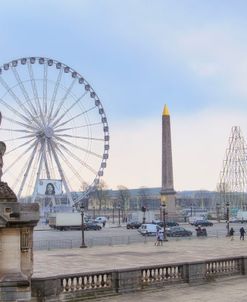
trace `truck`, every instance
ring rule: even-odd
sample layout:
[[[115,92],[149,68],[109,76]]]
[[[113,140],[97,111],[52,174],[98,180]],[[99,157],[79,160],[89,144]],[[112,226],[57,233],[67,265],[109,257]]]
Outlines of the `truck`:
[[[51,228],[56,229],[61,231],[66,230],[80,230],[81,228],[81,213],[77,212],[73,212],[69,213],[68,212],[62,213],[63,212],[59,212],[57,213],[51,213],[49,216],[48,223]]]

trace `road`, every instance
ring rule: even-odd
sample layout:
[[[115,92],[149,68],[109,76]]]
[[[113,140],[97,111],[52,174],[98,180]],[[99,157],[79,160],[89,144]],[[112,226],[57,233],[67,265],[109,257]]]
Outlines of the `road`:
[[[97,245],[106,245],[127,244],[135,242],[154,241],[153,237],[144,238],[143,236],[139,234],[137,230],[127,230],[125,226],[117,227],[113,225],[105,225],[107,226],[100,231],[85,231],[85,240],[86,244],[90,246]],[[81,231],[67,231],[45,230],[40,231],[36,230],[38,231],[34,231],[34,249],[45,249],[79,247],[81,240]],[[209,237],[224,237],[226,234],[226,223],[216,223],[211,227],[207,227],[207,232]],[[188,224],[180,224],[185,228],[193,232],[193,237],[197,236],[196,235],[195,227]],[[235,229],[235,236],[238,236],[240,227],[245,225],[234,223],[234,224],[229,225]],[[170,238],[170,240],[177,240],[177,238]]]

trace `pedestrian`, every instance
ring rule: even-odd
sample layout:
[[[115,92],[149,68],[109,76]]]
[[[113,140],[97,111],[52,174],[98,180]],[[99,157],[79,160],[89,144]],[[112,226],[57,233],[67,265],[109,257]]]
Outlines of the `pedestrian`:
[[[160,245],[159,244],[159,229],[157,226],[156,231],[156,240],[154,244],[156,246]]]
[[[240,229],[240,240],[244,240],[244,234],[246,233],[244,228],[242,226]]]
[[[102,225],[103,223],[103,227],[105,227],[106,223],[106,221],[103,221]]]
[[[232,241],[234,238],[234,232],[235,232],[233,228],[231,228],[229,232],[230,240]]]
[[[158,239],[159,245],[163,245],[164,237],[164,233],[161,229],[158,234]]]

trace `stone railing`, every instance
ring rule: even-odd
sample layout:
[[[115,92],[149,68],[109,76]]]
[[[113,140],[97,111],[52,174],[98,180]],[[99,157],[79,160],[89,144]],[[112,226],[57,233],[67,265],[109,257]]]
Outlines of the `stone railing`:
[[[49,302],[62,301],[79,301],[82,299],[97,297],[97,298],[122,293],[158,287],[180,283],[205,283],[224,276],[239,275],[247,274],[247,257],[234,257],[230,258],[225,258],[185,263],[139,267],[135,268],[96,272],[90,272],[79,274],[58,276],[49,278],[32,278],[32,302],[38,302],[45,301]]]

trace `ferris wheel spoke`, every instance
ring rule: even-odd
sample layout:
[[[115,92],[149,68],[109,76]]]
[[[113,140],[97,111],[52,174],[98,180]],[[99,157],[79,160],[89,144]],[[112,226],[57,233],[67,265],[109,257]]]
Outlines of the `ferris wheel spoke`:
[[[57,94],[61,80],[62,79],[63,69],[61,68],[57,77],[57,78],[54,89],[51,101],[48,112],[48,121],[49,123],[53,112],[53,110],[56,99]]]
[[[69,189],[65,176],[61,165],[57,155],[54,149],[53,143],[52,142],[48,143],[50,144],[50,148],[52,153],[58,169],[59,173],[64,185],[66,192],[71,204],[73,203],[73,201],[70,190]]]
[[[58,137],[56,137],[57,140],[64,143],[65,144],[69,146],[71,146],[86,153],[88,153],[97,157],[101,159],[102,157],[102,155],[96,153],[91,151],[79,146],[72,143],[62,138]]]
[[[32,112],[34,116],[37,116],[38,115],[36,110],[32,103],[26,90],[21,80],[18,72],[16,68],[15,67],[11,67],[11,69],[18,83],[24,97]]]
[[[100,141],[104,141],[104,139],[100,138],[87,137],[81,136],[71,135],[67,134],[63,134],[60,136],[71,138],[77,138],[85,140]]]
[[[12,97],[23,111],[32,121],[33,117],[33,116],[31,112],[22,104],[20,100],[8,85],[2,78],[1,76],[0,78],[0,82],[2,85],[6,90],[9,95],[12,96]]]
[[[42,121],[44,125],[44,118],[39,99],[38,94],[36,83],[34,77],[32,66],[29,61],[28,63],[28,67],[29,75],[31,80],[31,84],[33,92],[34,98],[36,104],[36,108],[37,108],[42,120]]]
[[[29,134],[31,135],[20,136],[22,137],[17,137],[9,139],[5,139],[5,142],[15,141],[18,140],[32,137],[36,137],[36,135],[34,134]]]
[[[4,173],[7,173],[18,161],[19,163],[19,160],[31,150],[35,145],[35,143],[34,143],[30,146],[17,157],[9,166],[8,165],[4,171]],[[28,160],[30,160],[29,158]]]
[[[66,165],[70,168],[74,175],[78,178],[81,183],[85,182],[85,181],[78,172],[73,166],[67,159],[61,150],[56,146],[55,147],[55,148],[60,155]]]
[[[56,132],[56,133],[58,132],[62,132],[76,129],[81,128],[89,127],[91,126],[102,125],[102,122],[98,122],[96,123],[86,124],[78,126],[66,128],[61,129],[57,129]]]
[[[68,149],[68,148],[61,144],[57,143],[55,144],[57,144],[68,154],[73,158],[78,161],[81,165],[85,167],[91,172],[94,174],[97,174],[97,171],[85,162],[83,161],[77,156]]]
[[[15,109],[2,99],[0,97],[0,103],[1,103],[13,113],[18,116],[23,120],[29,123],[30,125],[30,119],[29,119],[25,116],[19,112]]]
[[[56,125],[57,126],[53,128],[55,128],[60,127],[79,117],[86,114],[87,113],[96,108],[96,106],[94,106],[85,111],[81,113],[74,116],[68,120],[60,124]]]
[[[22,167],[22,168],[18,174],[16,178],[14,183],[13,184],[13,188],[17,188],[18,187],[19,179],[21,179],[24,173],[25,169],[25,167]]]
[[[51,179],[51,176],[48,163],[46,150],[45,149],[44,156],[44,160],[45,168],[48,179]],[[47,144],[46,145],[47,147]]]
[[[30,140],[25,142],[24,143],[19,145],[16,147],[5,153],[7,155],[14,151],[23,147],[32,142],[35,138],[34,138]]]
[[[58,105],[56,110],[54,114],[51,119],[52,120],[54,120],[57,116],[57,115],[61,109],[63,105],[71,91],[76,81],[76,78],[74,78],[66,92],[64,96]]]
[[[43,79],[43,110],[46,117],[47,111],[47,64],[44,64]]]
[[[23,166],[26,167],[27,165],[26,172],[25,170],[24,175],[19,189],[18,196],[17,194],[18,199],[19,199],[21,195],[26,182],[28,176],[30,172],[30,169],[32,165],[37,149],[38,145],[38,141],[36,141],[36,143],[30,157],[28,157],[26,164]],[[31,149],[30,147],[29,149]]]
[[[53,126],[57,125],[57,123],[61,121],[65,115],[67,115],[72,108],[79,102],[80,102],[83,97],[89,92],[87,91],[86,91],[70,106],[54,123],[53,122]],[[57,115],[59,111],[62,107],[62,106],[63,105],[59,106],[58,107],[57,111],[58,110],[56,115],[54,115],[54,120]]]
[[[34,133],[31,131],[22,129],[18,129],[4,128],[0,128],[0,131],[6,131],[10,132],[8,131],[14,132],[29,133]]]
[[[3,119],[5,119],[16,124],[23,126],[25,128],[32,129],[30,130],[37,131],[37,128],[34,127],[23,123],[18,121],[11,118],[9,118],[5,116],[3,116]]]
[[[44,149],[45,144],[43,143],[39,152],[38,159],[38,168],[35,180],[35,185],[34,190],[31,201],[33,203],[36,197],[37,193],[37,188],[38,182],[40,178],[41,171],[43,163]]]
[[[47,161],[49,161],[51,167],[50,172],[51,175],[54,179],[54,169],[53,160],[51,148],[49,142],[47,142],[47,146],[48,154],[50,156],[46,157],[47,159]]]

